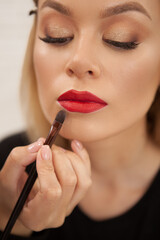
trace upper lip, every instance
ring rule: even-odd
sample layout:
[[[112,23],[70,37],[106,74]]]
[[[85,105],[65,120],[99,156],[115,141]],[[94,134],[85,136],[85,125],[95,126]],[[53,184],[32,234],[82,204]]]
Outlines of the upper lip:
[[[98,97],[91,93],[87,91],[80,91],[74,90],[70,90],[66,92],[59,96],[58,101],[72,101],[89,102],[93,102],[107,105],[107,103]]]

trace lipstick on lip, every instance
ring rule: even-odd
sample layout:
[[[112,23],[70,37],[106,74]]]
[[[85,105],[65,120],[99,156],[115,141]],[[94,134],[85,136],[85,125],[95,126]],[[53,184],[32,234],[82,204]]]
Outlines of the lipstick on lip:
[[[108,105],[107,103],[98,97],[91,93],[87,91],[80,91],[74,90],[70,90],[59,96],[59,97],[57,100],[62,107],[71,112],[90,113],[98,110]]]

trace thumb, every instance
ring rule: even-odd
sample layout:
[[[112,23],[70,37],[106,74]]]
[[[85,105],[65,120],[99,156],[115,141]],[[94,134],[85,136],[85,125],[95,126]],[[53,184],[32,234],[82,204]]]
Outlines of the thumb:
[[[41,149],[39,151],[37,156],[37,160],[36,163],[38,175],[40,186],[40,192],[42,193],[46,191],[46,189],[50,189],[52,185],[56,182],[57,184],[57,180],[52,160],[52,153],[50,147],[47,145],[43,145]]]

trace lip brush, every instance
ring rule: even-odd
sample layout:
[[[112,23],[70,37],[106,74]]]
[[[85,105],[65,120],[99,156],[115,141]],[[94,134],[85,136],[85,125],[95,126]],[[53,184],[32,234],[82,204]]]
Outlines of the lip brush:
[[[37,162],[34,162],[30,171],[29,174],[28,178],[21,193],[19,198],[13,210],[6,226],[1,236],[0,240],[6,240],[12,229],[16,221],[19,216],[22,209],[33,186],[37,178],[36,163]],[[44,144],[44,145],[48,145],[51,147],[55,140],[61,128],[66,116],[66,112],[62,110],[56,115],[56,117],[52,125],[51,126],[50,131],[48,135]]]

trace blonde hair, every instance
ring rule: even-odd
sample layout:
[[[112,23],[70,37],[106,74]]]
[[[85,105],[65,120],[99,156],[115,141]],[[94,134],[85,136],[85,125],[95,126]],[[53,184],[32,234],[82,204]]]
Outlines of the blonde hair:
[[[22,71],[21,86],[21,91],[20,89],[21,97],[22,109],[24,113],[26,121],[27,131],[29,138],[33,141],[42,136],[45,137],[49,130],[50,125],[46,119],[42,111],[39,101],[35,75],[34,71],[33,62],[33,52],[35,36],[36,26],[36,15],[35,18],[34,23],[30,34],[23,67]],[[154,142],[160,146],[160,90],[158,89],[153,102],[147,114],[148,132],[151,137],[154,141]],[[65,141],[60,138],[56,141],[61,145]],[[38,6],[38,0],[33,0],[36,6]]]
[[[48,132],[50,126],[43,113],[40,106],[38,95],[36,80],[33,64],[33,52],[35,35],[36,27],[36,17],[34,21],[34,22],[29,38],[23,65],[22,72],[20,90],[20,95],[22,107],[22,111],[25,117],[28,136],[33,141],[40,137],[41,136],[46,137],[46,133]]]
[[[38,0],[33,0],[36,6],[38,6]]]

